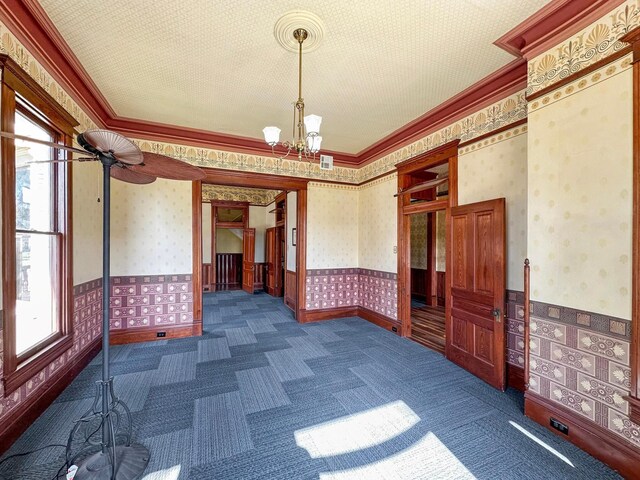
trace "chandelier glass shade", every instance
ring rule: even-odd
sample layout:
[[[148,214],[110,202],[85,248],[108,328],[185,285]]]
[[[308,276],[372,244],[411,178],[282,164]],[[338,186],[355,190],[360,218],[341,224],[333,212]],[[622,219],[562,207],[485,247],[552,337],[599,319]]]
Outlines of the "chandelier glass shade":
[[[299,28],[294,31],[293,36],[297,40],[298,44],[299,67],[298,72],[298,98],[294,105],[293,136],[293,140],[282,142],[282,146],[288,151],[281,158],[286,157],[294,150],[297,154],[300,161],[304,155],[306,159],[311,155],[315,155],[321,148],[322,137],[320,135],[320,127],[322,120],[321,116],[311,114],[304,116],[304,110],[305,106],[302,96],[302,48],[304,40],[307,38],[308,34],[305,29]],[[266,143],[271,146],[272,150],[275,156],[275,148],[280,142],[280,137],[281,129],[275,126],[268,126],[263,129],[264,138]]]

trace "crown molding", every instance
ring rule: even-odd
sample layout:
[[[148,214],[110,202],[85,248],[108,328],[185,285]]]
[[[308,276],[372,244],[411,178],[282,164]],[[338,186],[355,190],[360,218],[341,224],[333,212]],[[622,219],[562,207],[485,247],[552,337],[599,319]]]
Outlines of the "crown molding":
[[[622,4],[626,0],[554,0],[494,42],[495,45],[518,57],[522,57],[528,60],[548,50],[576,33]]]
[[[92,118],[98,125],[136,138],[177,143],[198,147],[213,148],[272,157],[272,150],[260,139],[220,133],[118,116],[101,93],[45,12],[36,0],[6,0],[0,3],[0,18],[15,35],[53,77]],[[333,157],[337,166],[359,168],[393,151],[526,87],[526,61],[518,58],[416,119],[401,127],[358,153],[350,153],[322,150]],[[561,35],[565,37],[620,4],[624,0],[555,0],[494,43],[519,57],[526,58]]]

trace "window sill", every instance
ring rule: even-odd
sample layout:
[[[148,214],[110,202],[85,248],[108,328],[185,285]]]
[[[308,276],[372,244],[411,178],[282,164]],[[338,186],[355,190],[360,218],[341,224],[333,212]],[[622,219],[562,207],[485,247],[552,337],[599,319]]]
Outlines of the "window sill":
[[[15,371],[5,373],[4,379],[4,395],[9,395],[59,357],[73,345],[73,339],[72,335],[66,335],[56,341],[29,359],[21,363]]]

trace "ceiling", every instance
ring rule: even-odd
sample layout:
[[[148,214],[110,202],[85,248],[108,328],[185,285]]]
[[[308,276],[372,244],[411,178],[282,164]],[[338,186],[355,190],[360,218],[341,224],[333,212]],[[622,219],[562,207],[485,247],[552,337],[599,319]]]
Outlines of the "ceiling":
[[[307,112],[322,115],[323,149],[356,154],[514,59],[512,55],[492,44],[495,40],[549,2],[545,0],[357,0],[351,1],[261,0],[156,0],[150,1],[40,0],[40,4],[118,116],[261,139],[263,126],[276,125],[282,129],[281,141],[291,137],[292,103],[297,97],[297,57],[279,45],[274,35],[274,26],[280,17],[291,10],[306,10],[318,16],[324,24],[324,36],[318,48],[303,57],[303,94]]]

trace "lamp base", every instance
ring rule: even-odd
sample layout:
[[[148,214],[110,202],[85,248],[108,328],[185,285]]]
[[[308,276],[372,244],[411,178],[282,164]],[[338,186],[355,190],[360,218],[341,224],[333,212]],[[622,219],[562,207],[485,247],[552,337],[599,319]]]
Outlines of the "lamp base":
[[[74,478],[76,480],[136,480],[141,476],[146,468],[149,461],[150,454],[147,448],[139,444],[133,444],[129,446],[123,445],[114,447],[116,462],[115,475],[112,479],[112,467],[109,454],[105,454],[101,452],[96,453],[86,458],[78,464],[78,469]]]

